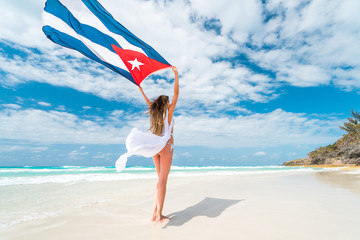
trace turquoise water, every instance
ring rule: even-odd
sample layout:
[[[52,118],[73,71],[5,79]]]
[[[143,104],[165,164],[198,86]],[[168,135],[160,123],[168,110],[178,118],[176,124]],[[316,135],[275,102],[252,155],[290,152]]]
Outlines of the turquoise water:
[[[114,167],[89,167],[67,166],[62,167],[0,167],[0,186],[8,186],[22,184],[62,183],[71,183],[85,181],[101,181],[124,180],[137,179],[156,178],[156,172],[154,167],[128,167],[122,173],[117,173]],[[208,175],[221,175],[244,174],[264,174],[276,171],[276,172],[297,171],[312,171],[315,169],[296,167],[275,166],[233,167],[227,167],[223,166],[213,167],[182,167],[172,166],[170,176],[175,177],[180,177]]]
[[[128,193],[136,190],[140,192],[150,190],[156,182],[157,176],[155,168],[151,167],[129,167],[119,174],[113,167],[87,167],[65,166],[63,167],[0,167],[0,229],[8,228],[26,222],[33,221],[39,219],[51,218],[65,213],[95,205],[103,202],[112,201],[122,197],[126,198]],[[272,166],[236,167],[181,167],[173,166],[170,173],[170,178],[182,178],[224,175],[261,176],[270,176],[298,172],[303,172],[320,171],[315,169],[296,167]],[[136,181],[139,179],[145,179],[145,181]]]

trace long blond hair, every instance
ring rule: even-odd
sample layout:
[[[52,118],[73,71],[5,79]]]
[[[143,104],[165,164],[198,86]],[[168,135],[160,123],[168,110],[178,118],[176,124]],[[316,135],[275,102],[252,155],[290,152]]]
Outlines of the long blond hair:
[[[159,136],[162,134],[162,130],[164,123],[164,114],[166,110],[166,108],[169,102],[169,97],[164,95],[160,95],[157,99],[151,101],[148,111],[150,118],[150,128],[149,130],[154,134]]]

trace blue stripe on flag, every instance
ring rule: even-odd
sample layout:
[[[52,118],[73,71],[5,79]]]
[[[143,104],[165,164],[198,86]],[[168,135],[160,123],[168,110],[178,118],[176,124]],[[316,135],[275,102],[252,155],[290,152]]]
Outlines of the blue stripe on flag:
[[[54,42],[65,47],[73,49],[78,51],[84,55],[102,64],[116,72],[122,75],[131,81],[136,84],[135,81],[129,72],[105,62],[100,59],[79,40],[70,36],[69,35],[59,31],[49,26],[43,26],[43,31],[48,38]]]
[[[97,18],[113,33],[118,34],[122,36],[130,43],[135,46],[142,48],[145,53],[146,53],[148,57],[156,60],[162,63],[170,65],[165,59],[150,46],[140,39],[138,38],[113,18],[111,14],[96,0],[81,0]]]
[[[70,11],[57,0],[48,0],[45,7],[45,11],[59,18],[69,25],[74,31],[80,35],[85,37],[91,41],[102,46],[106,48],[112,52],[116,53],[111,45],[113,44],[117,46],[121,47],[118,42],[111,37],[103,33],[95,28],[88,25],[82,24],[74,17]]]

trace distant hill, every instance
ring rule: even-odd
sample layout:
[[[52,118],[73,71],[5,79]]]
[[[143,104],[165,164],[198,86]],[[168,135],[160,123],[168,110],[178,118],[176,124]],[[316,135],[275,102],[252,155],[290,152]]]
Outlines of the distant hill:
[[[348,118],[348,122],[344,123],[344,126],[340,126],[340,128],[348,132],[348,133],[334,143],[334,144],[319,148],[309,153],[306,158],[302,159],[298,159],[282,163],[286,166],[305,165],[360,165],[360,113],[352,111],[351,115],[354,118]]]

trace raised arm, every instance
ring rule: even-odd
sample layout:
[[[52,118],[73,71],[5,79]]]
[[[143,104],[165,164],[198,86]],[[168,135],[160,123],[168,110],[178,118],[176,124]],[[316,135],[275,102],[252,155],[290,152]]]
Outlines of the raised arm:
[[[170,103],[169,112],[169,121],[170,123],[173,116],[174,111],[176,106],[179,94],[179,81],[177,68],[174,66],[172,66],[172,70],[174,71],[175,77],[174,89],[174,93],[171,104]]]
[[[150,107],[151,103],[147,97],[146,96],[144,92],[143,91],[141,86],[139,86],[139,89],[143,96],[145,100],[149,107]]]

